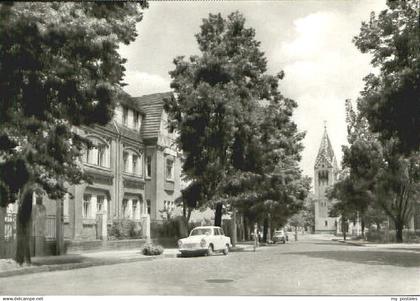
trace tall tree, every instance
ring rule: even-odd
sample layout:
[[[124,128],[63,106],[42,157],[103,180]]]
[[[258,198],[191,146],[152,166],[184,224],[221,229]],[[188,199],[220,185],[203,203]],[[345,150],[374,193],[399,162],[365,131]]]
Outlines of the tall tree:
[[[333,197],[337,198],[340,202],[337,206],[346,211],[359,211],[363,217],[369,208],[376,209],[381,208],[395,225],[397,242],[402,242],[402,232],[412,216],[416,200],[420,192],[420,157],[418,151],[408,155],[400,154],[400,145],[394,138],[384,142],[378,139],[378,135],[371,132],[366,118],[361,114],[353,111],[348,103],[348,114],[354,122],[348,124],[349,134],[348,138],[350,146],[343,146],[343,166],[348,169],[349,174],[335,185]]]
[[[289,131],[287,137],[279,137],[282,143],[290,148],[299,148],[298,143],[303,137],[296,130],[296,125],[289,120],[296,105],[294,101],[283,97],[278,90],[278,81],[284,74],[272,76],[266,74],[266,60],[263,53],[259,48],[260,42],[256,41],[254,29],[245,27],[245,19],[239,12],[231,13],[225,20],[220,14],[210,14],[208,18],[203,20],[200,33],[195,35],[202,55],[192,56],[187,60],[182,57],[174,58],[175,70],[170,72],[172,79],[171,87],[175,90],[176,97],[167,100],[165,106],[172,120],[171,126],[180,133],[177,143],[184,153],[185,159],[183,166],[187,179],[192,181],[199,189],[202,201],[216,209],[215,224],[220,226],[223,203],[227,203],[235,192],[231,190],[235,185],[239,187],[255,178],[257,174],[264,174],[263,168],[256,163],[263,154],[260,146],[264,139],[260,130],[264,125],[263,111],[268,112],[260,102],[265,100],[270,108],[279,113],[270,122],[279,119],[272,125],[284,127],[283,131]],[[277,162],[271,162],[271,167],[275,166]]]
[[[375,188],[376,200],[386,213],[394,222],[397,234],[397,241],[402,241],[402,229],[412,215],[414,200],[418,195],[419,185],[420,180],[418,176],[420,152],[420,103],[419,97],[420,93],[420,39],[419,10],[418,1],[410,0],[401,0],[397,1],[387,1],[388,8],[380,12],[378,16],[372,13],[369,22],[363,22],[359,35],[354,38],[355,45],[364,53],[373,54],[371,63],[379,71],[375,74],[369,74],[365,79],[365,87],[358,102],[358,108],[361,116],[366,118],[372,132],[377,133],[381,145],[377,150],[376,158],[382,159],[377,169]]]
[[[0,180],[0,203],[2,207],[12,202],[18,201],[17,225],[17,244],[16,259],[17,263],[30,262],[29,244],[30,240],[30,221],[33,192],[45,193],[52,199],[61,199],[66,192],[65,184],[75,184],[87,179],[77,159],[85,146],[91,147],[89,142],[76,134],[72,126],[106,124],[113,115],[115,99],[124,96],[121,92],[125,61],[117,52],[120,43],[128,44],[136,38],[136,23],[142,19],[142,9],[147,7],[147,2],[141,2],[113,3],[84,2],[80,3],[9,3],[0,5],[0,146],[1,169]]]
[[[396,1],[387,1],[388,8],[377,15],[372,12],[368,22],[363,22],[359,35],[354,38],[354,42],[361,52],[373,54],[371,64],[380,71],[376,74],[370,73],[365,79],[365,87],[359,102],[359,110],[368,120],[373,132],[377,132],[382,141],[387,141],[392,138],[396,138],[396,146],[400,152],[406,154],[419,151],[420,143],[420,83],[419,79],[420,73],[420,18],[418,0],[398,0]]]

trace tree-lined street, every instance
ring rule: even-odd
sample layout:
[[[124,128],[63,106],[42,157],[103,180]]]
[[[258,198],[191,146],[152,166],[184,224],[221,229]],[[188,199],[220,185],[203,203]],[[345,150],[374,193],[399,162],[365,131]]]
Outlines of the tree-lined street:
[[[227,256],[219,255],[208,257],[164,258],[151,261],[120,264],[66,271],[32,274],[1,279],[0,295],[91,295],[95,294],[112,295],[284,295],[322,295],[327,294],[352,295],[357,294],[368,295],[416,294],[420,294],[420,250],[411,248],[389,248],[353,246],[330,240],[317,238],[307,235],[301,240],[273,246],[261,247],[256,252],[248,251],[231,253]],[[24,282],[26,286],[16,286],[16,282]]]
[[[270,9],[252,1],[227,1],[214,9],[209,6],[212,1],[193,1],[177,13],[167,4],[142,0],[134,2],[75,2],[57,3],[21,2],[0,4],[0,215],[0,295],[379,295],[420,294],[420,34],[418,2],[413,0],[383,1],[382,6],[363,5],[361,1],[314,1],[299,5],[299,9],[286,1],[268,1]],[[143,89],[128,93],[134,69],[137,78],[150,78],[163,83],[147,96]],[[206,252],[207,257],[175,258],[177,244],[180,252]],[[319,150],[308,137],[321,134],[314,125],[325,122]],[[97,250],[113,252],[111,257],[86,258]],[[73,256],[84,265],[66,266],[63,262]],[[12,262],[16,269],[11,274],[3,273],[2,267]],[[48,255],[58,255],[59,264],[45,263]],[[194,232],[194,227],[217,225],[216,229]],[[153,71],[147,70],[149,53],[153,53]],[[193,10],[195,5],[202,6],[203,14]],[[165,257],[162,246],[170,246]],[[212,218],[203,213],[213,210]],[[145,81],[139,86],[154,86]],[[279,239],[285,244],[270,244]],[[355,245],[355,240],[369,245]],[[126,262],[120,252],[127,252]],[[259,242],[264,246],[253,251]],[[327,121],[332,138],[327,134]]]

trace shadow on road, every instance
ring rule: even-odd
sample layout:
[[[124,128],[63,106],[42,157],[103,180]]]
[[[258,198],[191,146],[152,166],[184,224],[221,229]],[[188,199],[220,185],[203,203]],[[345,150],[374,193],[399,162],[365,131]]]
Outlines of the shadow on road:
[[[298,255],[302,255],[315,258],[331,259],[333,260],[364,264],[373,265],[390,265],[404,267],[420,267],[420,254],[411,253],[407,252],[383,251],[366,251],[358,249],[358,251],[345,250],[333,251],[317,251],[297,252],[293,252],[285,253],[283,254]]]

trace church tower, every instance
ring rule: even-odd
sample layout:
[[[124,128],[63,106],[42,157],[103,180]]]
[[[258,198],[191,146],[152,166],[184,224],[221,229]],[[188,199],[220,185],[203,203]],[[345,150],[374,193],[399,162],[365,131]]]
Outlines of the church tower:
[[[326,126],[324,126],[324,132],[321,141],[320,147],[315,161],[314,170],[314,179],[315,201],[315,233],[334,233],[336,230],[336,218],[332,218],[328,216],[328,212],[332,205],[330,200],[326,196],[326,189],[331,186],[337,181],[338,173],[338,168],[336,159],[328,136]]]

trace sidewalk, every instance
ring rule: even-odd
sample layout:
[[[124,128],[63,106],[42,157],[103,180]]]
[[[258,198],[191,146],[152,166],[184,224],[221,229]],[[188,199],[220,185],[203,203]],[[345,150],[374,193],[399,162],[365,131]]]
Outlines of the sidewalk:
[[[0,277],[6,277],[25,274],[52,271],[68,270],[82,268],[105,265],[110,265],[124,263],[153,260],[161,258],[173,258],[177,256],[178,250],[176,249],[165,249],[163,254],[154,256],[144,256],[139,249],[135,249],[131,250],[120,250],[75,254],[71,254],[56,256],[32,257],[32,265],[25,265],[19,266],[16,262],[11,259],[0,259]]]

